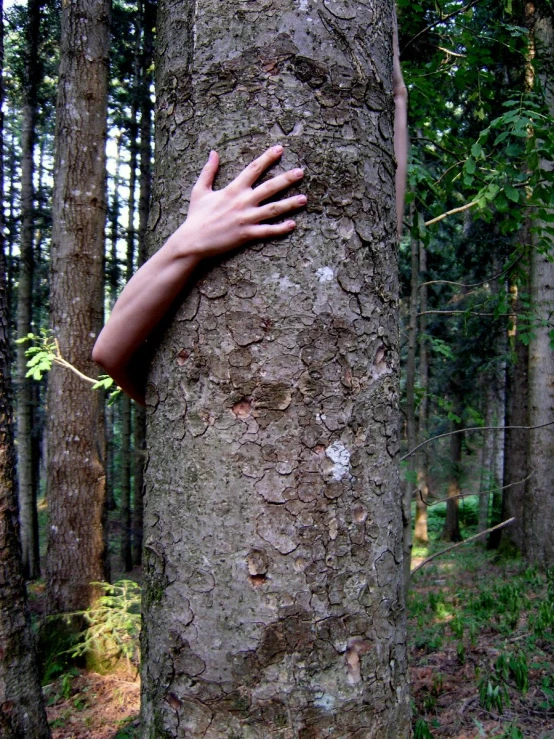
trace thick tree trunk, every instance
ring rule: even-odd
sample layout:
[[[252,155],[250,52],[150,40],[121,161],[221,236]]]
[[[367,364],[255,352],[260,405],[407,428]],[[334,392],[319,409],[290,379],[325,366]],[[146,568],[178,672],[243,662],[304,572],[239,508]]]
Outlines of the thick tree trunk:
[[[10,353],[3,218],[0,212],[0,736],[4,739],[49,739],[50,733],[47,723],[36,661],[35,645],[27,606],[19,537],[18,512],[15,484],[15,454],[13,434],[9,359]],[[3,97],[3,27],[0,31],[0,173],[3,173],[2,109]],[[0,202],[3,202],[3,175],[0,175]],[[4,16],[0,1],[0,17]]]
[[[531,250],[530,287],[531,307],[535,323],[529,346],[528,378],[529,382],[529,426],[536,426],[552,422],[554,415],[554,351],[551,337],[554,300],[554,269],[552,236],[548,237],[549,253],[545,253],[544,241],[538,248],[536,232],[533,236],[534,244]],[[528,441],[528,468],[533,474],[527,484],[526,504],[524,510],[524,553],[527,559],[543,567],[551,567],[554,563],[554,495],[552,481],[554,450],[554,424],[530,431]],[[536,6],[533,31],[538,69],[538,77],[550,114],[554,116],[554,14],[545,7],[543,14]],[[552,172],[554,167],[551,161],[542,160],[541,167]]]
[[[494,432],[490,427],[494,425],[494,389],[491,383],[491,378],[487,375],[484,380],[485,387],[483,391],[485,406],[484,421],[485,429],[483,433],[483,446],[481,452],[481,467],[479,500],[478,517],[478,531],[481,532],[486,530],[489,526],[491,490],[494,486],[493,460],[494,444]]]
[[[396,739],[410,736],[406,675],[402,564],[402,523],[396,455],[398,447],[396,226],[392,132],[392,2],[340,3],[311,12],[308,5],[286,0],[253,4],[202,0],[194,5],[181,0],[159,6],[157,169],[151,219],[159,245],[182,220],[187,207],[184,200],[211,148],[219,150],[224,164],[218,181],[225,184],[270,143],[285,145],[283,167],[304,166],[309,203],[292,238],[254,246],[218,264],[188,294],[163,339],[152,367],[147,392],[149,419],[145,522],[145,581],[143,647],[143,735],[208,739],[341,736]]]
[[[105,160],[107,69],[109,29],[109,3],[105,0],[76,0],[62,7],[61,59],[57,111],[51,276],[51,325],[64,357],[87,375],[93,376],[98,372],[91,359],[91,350],[102,321],[103,234],[105,215]],[[89,385],[68,370],[54,366],[50,375],[48,398],[49,418],[48,502],[49,512],[47,571],[48,610],[53,613],[86,608],[94,597],[95,589],[91,582],[104,579],[104,549],[103,520],[105,485],[103,462],[103,432],[100,394],[92,392]]]
[[[26,337],[32,330],[35,201],[33,181],[37,110],[37,91],[39,79],[38,43],[41,0],[29,0],[26,31],[26,52],[25,79],[22,110],[21,163],[21,227],[18,290],[17,297],[17,338]],[[16,377],[17,407],[18,492],[20,516],[22,552],[25,577],[33,580],[40,575],[39,553],[34,534],[37,527],[36,489],[34,483],[33,442],[32,438],[33,424],[32,380],[26,377],[27,369],[26,344],[18,344],[17,349]]]

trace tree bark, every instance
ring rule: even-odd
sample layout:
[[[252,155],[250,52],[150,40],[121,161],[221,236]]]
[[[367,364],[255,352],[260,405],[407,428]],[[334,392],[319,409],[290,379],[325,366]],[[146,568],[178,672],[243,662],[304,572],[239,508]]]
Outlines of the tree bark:
[[[19,270],[17,301],[17,338],[23,338],[32,331],[35,200],[33,180],[37,114],[37,95],[40,73],[38,54],[41,0],[29,0],[27,13],[25,73],[22,110],[21,161],[21,224]],[[33,455],[33,399],[32,380],[26,377],[27,369],[26,344],[18,344],[16,364],[18,487],[23,565],[26,579],[34,579],[40,576],[39,552],[34,534],[37,524],[36,492]]]
[[[530,295],[534,324],[529,347],[528,379],[529,383],[529,425],[534,426],[547,423],[554,419],[554,351],[551,338],[554,300],[554,269],[552,236],[547,237],[549,242],[539,244],[536,231],[532,236],[530,267]],[[527,483],[526,504],[524,510],[524,554],[528,560],[544,568],[554,566],[554,500],[552,482],[552,461],[554,457],[554,425],[530,431],[528,441],[528,463],[532,476]],[[554,17],[551,10],[537,5],[534,10],[533,27],[532,31],[536,54],[538,80],[551,115],[554,115]],[[552,162],[542,159],[541,168],[551,173],[554,168]],[[535,227],[542,225],[535,221]]]
[[[3,739],[49,739],[50,733],[47,723],[37,666],[35,644],[28,611],[19,537],[18,512],[15,482],[15,456],[12,417],[9,333],[3,217],[0,211],[0,734]],[[0,31],[0,172],[3,172],[3,117],[2,113],[3,93],[3,27]],[[0,202],[3,201],[3,173],[0,177]],[[3,17],[2,6],[0,1],[0,17]]]
[[[187,295],[162,340],[151,369],[147,394],[149,413],[145,519],[145,575],[142,690],[143,736],[231,737],[340,736],[396,739],[410,736],[406,675],[402,561],[402,519],[396,458],[398,446],[396,218],[394,200],[392,57],[392,1],[375,0],[362,4],[321,5],[318,13],[291,0],[250,4],[202,0],[194,5],[181,1],[161,4],[158,21],[156,177],[150,223],[158,245],[179,225],[187,209],[184,200],[211,148],[220,151],[223,163],[218,181],[225,184],[269,144],[284,144],[283,167],[304,166],[309,205],[291,238],[254,246],[215,265]]]
[[[92,346],[102,323],[102,297],[103,235],[105,216],[105,165],[107,66],[109,35],[109,5],[107,0],[77,0],[62,7],[61,55],[57,110],[51,273],[51,325],[64,357],[86,375],[95,376],[98,370],[91,359]],[[95,597],[96,588],[90,583],[104,579],[104,550],[103,519],[105,490],[103,425],[100,394],[91,392],[90,386],[73,373],[54,365],[50,375],[48,396],[49,422],[48,498],[49,514],[47,569],[48,611],[52,613],[85,609]]]
[[[147,257],[146,239],[150,202],[152,171],[151,161],[152,155],[152,106],[150,90],[153,81],[152,68],[154,45],[153,41],[156,4],[150,0],[144,0],[141,7],[143,38],[140,72],[140,153],[139,214],[138,247],[137,266],[141,267]],[[143,524],[143,502],[144,470],[146,455],[146,412],[142,406],[137,405],[135,409],[133,494],[133,563],[139,566],[142,562]]]
[[[419,439],[428,439],[428,406],[429,384],[429,369],[427,335],[427,318],[426,314],[428,290],[426,283],[427,279],[427,254],[424,242],[419,241],[419,269],[421,284],[419,290],[420,308],[419,335],[419,381],[422,392],[422,396],[419,404],[418,413]],[[425,447],[416,455],[417,481],[416,514],[415,515],[414,540],[423,544],[428,543],[428,498],[429,494],[428,481],[428,457],[427,448]]]

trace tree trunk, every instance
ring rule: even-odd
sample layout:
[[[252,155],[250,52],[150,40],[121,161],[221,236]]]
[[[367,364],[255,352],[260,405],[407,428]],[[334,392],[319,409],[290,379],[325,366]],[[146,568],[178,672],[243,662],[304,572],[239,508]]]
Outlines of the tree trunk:
[[[427,254],[424,242],[419,241],[419,269],[421,282],[419,290],[420,308],[419,335],[419,381],[422,393],[418,411],[419,440],[428,439],[428,405],[429,383],[429,370],[427,336],[427,317],[425,313],[427,309]],[[417,455],[416,459],[417,477],[417,489],[414,540],[422,544],[428,543],[428,497],[429,493],[428,484],[428,454],[426,446]]]
[[[40,73],[38,55],[41,0],[28,0],[26,35],[26,57],[22,112],[21,173],[21,223],[19,273],[17,300],[17,338],[23,338],[32,331],[32,313],[33,291],[35,199],[33,180],[37,109],[37,91]],[[32,438],[33,424],[32,379],[26,377],[27,369],[26,344],[18,344],[16,366],[17,414],[18,489],[24,574],[27,579],[34,579],[40,576],[39,553],[34,534],[37,526],[36,489],[34,482],[33,442]]]
[[[538,235],[534,232],[532,239],[530,270],[530,295],[534,326],[529,346],[528,378],[529,382],[529,426],[537,426],[551,422],[554,417],[554,351],[551,338],[552,326],[552,311],[554,304],[554,269],[552,236],[547,236],[549,242],[538,244]],[[534,473],[527,483],[526,503],[524,510],[524,554],[528,560],[546,568],[554,565],[554,499],[552,481],[552,461],[554,457],[554,426],[550,425],[530,431],[528,441],[528,469]],[[554,14],[545,7],[542,13],[537,5],[533,21],[533,36],[535,45],[538,77],[550,114],[554,116]],[[540,166],[551,174],[554,169],[552,161],[542,160]],[[535,226],[542,226],[535,221]]]
[[[121,542],[120,550],[123,570],[128,573],[132,568],[131,487],[131,476],[132,466],[131,461],[132,413],[131,398],[125,394],[122,399],[121,452],[121,497],[120,508]],[[127,207],[128,211],[126,265],[126,281],[130,280],[133,274],[133,269],[135,245],[135,234],[134,221],[135,217],[136,175],[138,152],[138,126],[137,122],[138,84],[139,29],[136,27],[135,73],[133,83],[133,97],[129,125],[130,159],[129,197]]]
[[[512,346],[511,358],[507,365],[506,390],[507,399],[506,410],[506,422],[503,481],[503,520],[514,517],[514,523],[502,530],[502,541],[506,539],[522,551],[524,544],[524,532],[523,528],[525,497],[525,479],[528,473],[527,451],[528,441],[527,434],[520,429],[510,429],[511,426],[526,426],[528,421],[528,346],[521,341],[517,335],[517,314],[522,310],[518,300],[518,287],[513,283],[510,288],[512,311],[511,326],[508,338]],[[529,236],[528,232],[524,237],[523,243],[527,243]]]
[[[418,317],[419,258],[419,244],[412,234],[411,239],[411,288],[409,304],[409,312],[407,332],[408,336],[406,371],[406,401],[407,441],[408,451],[414,449],[417,444],[416,412],[415,403],[416,360]],[[407,590],[409,586],[410,579],[412,544],[412,532],[411,507],[417,483],[416,472],[416,460],[413,454],[408,458],[408,476],[403,495],[402,505],[403,515],[403,547],[404,577]],[[412,222],[415,214],[415,209],[411,207]]]
[[[91,350],[102,321],[103,232],[105,217],[105,162],[107,66],[109,31],[109,6],[107,0],[76,0],[62,7],[61,56],[57,110],[51,275],[51,325],[64,357],[85,374],[93,376],[98,372],[91,358]],[[48,500],[49,512],[47,571],[48,610],[52,613],[85,609],[94,598],[96,590],[90,583],[104,579],[104,551],[103,518],[105,490],[103,429],[100,394],[92,392],[89,385],[64,368],[54,366],[50,375],[48,396],[49,422]]]
[[[183,201],[211,147],[220,151],[223,163],[219,183],[226,183],[269,144],[284,143],[283,167],[304,166],[309,205],[292,237],[252,247],[219,263],[190,290],[163,339],[152,366],[147,391],[149,417],[145,520],[145,575],[142,691],[144,736],[221,739],[239,735],[259,738],[340,736],[396,739],[410,735],[406,674],[402,566],[402,518],[396,457],[398,446],[396,220],[394,198],[392,59],[392,1],[376,0],[308,13],[307,6],[288,0],[259,4],[202,0],[194,5],[181,1],[159,6],[157,166],[151,220],[158,245],[178,226],[187,207]]]
[[[452,542],[458,542],[462,540],[459,524],[459,505],[461,490],[460,484],[461,472],[462,444],[463,438],[463,433],[456,433],[451,435],[450,440],[451,458],[447,497],[446,518],[441,537],[443,541]],[[462,413],[460,400],[458,398],[455,402],[454,412],[458,417]],[[455,422],[453,425],[453,430],[458,430],[462,428],[462,422]]]
[[[489,527],[490,505],[490,492],[494,485],[493,462],[494,440],[494,432],[490,427],[494,425],[494,390],[492,385],[490,376],[486,375],[484,379],[485,386],[483,392],[485,405],[484,424],[485,426],[481,459],[480,491],[479,496],[478,521],[478,532],[484,531]]]
[[[18,511],[15,484],[15,454],[13,433],[9,359],[10,355],[3,215],[0,210],[0,646],[0,734],[3,739],[49,739],[50,733],[47,723],[36,661],[35,645],[28,612],[19,538]],[[0,31],[0,173],[3,173],[2,109],[3,97],[3,27]],[[0,202],[3,202],[3,174],[0,177]],[[0,17],[3,17],[2,5],[0,1]]]
[[[152,170],[151,166],[152,150],[152,106],[150,90],[152,83],[153,41],[156,4],[150,0],[145,0],[141,6],[143,37],[140,77],[140,165],[138,251],[137,266],[141,267],[147,258],[146,241],[147,225],[149,216]],[[144,470],[146,455],[146,412],[142,406],[137,405],[135,409],[133,497],[133,563],[139,566],[142,562],[143,524],[143,498]]]

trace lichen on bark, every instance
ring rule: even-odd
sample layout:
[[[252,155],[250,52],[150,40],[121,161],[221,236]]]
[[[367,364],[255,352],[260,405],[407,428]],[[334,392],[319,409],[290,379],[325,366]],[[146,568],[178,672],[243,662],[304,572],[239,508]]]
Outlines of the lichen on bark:
[[[223,163],[217,183],[222,187],[269,144],[282,143],[285,149],[280,169],[303,166],[308,203],[291,238],[250,247],[206,268],[162,336],[150,373],[148,389],[148,449],[145,508],[146,605],[144,616],[143,718],[145,736],[229,737],[408,737],[410,732],[405,667],[400,501],[397,468],[397,293],[392,125],[392,3],[386,0],[363,3],[268,0],[253,3],[204,1],[161,4],[159,20],[157,163],[150,228],[157,247],[185,218],[189,191],[210,149],[218,149]]]

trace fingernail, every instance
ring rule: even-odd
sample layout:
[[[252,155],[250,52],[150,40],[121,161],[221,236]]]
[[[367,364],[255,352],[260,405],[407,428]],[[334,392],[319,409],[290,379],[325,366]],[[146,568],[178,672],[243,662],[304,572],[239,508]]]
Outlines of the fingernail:
[[[276,153],[281,153],[283,150],[283,146],[281,145],[276,145],[273,147],[273,151]]]
[[[298,168],[293,171],[294,176],[298,178],[299,178],[303,177],[304,173],[304,172],[302,169]]]
[[[295,228],[295,222],[291,220],[290,220],[286,222],[287,228],[291,229]]]
[[[304,195],[300,195],[297,200],[298,203],[302,205],[306,204],[307,202],[307,197]]]
[[[209,156],[209,160],[212,160],[215,155],[216,155],[216,151],[215,150],[211,150]]]

